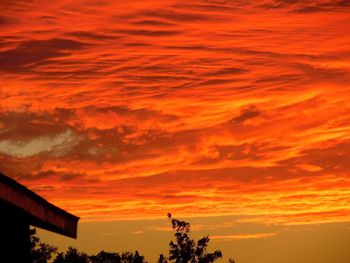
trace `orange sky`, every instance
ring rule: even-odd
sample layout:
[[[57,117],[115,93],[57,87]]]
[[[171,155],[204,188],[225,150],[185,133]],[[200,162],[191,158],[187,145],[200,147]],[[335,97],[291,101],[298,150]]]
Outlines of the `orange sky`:
[[[207,232],[215,226],[215,218],[224,224],[257,224],[262,228],[234,234],[231,229],[213,235],[214,240],[273,239],[279,236],[282,228],[334,224],[347,225],[350,220],[350,61],[350,2],[346,0],[254,0],[132,1],[35,0],[31,1],[1,0],[0,5],[0,111],[0,171],[16,179],[52,202],[81,217],[82,224],[135,219],[166,220],[166,213],[171,212],[178,218],[208,218]],[[277,230],[265,231],[266,224],[278,226]]]

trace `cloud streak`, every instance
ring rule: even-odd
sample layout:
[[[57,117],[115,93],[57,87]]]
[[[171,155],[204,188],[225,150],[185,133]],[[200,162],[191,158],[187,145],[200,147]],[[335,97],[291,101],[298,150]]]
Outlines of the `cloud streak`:
[[[276,233],[254,233],[252,234],[233,235],[220,235],[212,236],[209,238],[216,240],[239,240],[254,239],[258,239],[271,238],[276,236],[278,234]]]

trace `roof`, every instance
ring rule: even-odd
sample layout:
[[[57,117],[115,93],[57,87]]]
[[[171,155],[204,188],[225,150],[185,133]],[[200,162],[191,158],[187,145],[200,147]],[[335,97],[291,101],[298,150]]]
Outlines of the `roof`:
[[[27,217],[30,225],[31,225],[70,237],[75,238],[77,237],[77,226],[79,218],[54,205],[16,181],[0,173],[0,199],[5,202],[21,210]]]

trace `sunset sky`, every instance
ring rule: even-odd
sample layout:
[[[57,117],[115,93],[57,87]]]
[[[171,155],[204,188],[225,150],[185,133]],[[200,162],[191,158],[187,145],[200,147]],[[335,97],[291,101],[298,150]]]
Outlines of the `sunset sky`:
[[[209,250],[222,249],[225,261],[232,256],[240,263],[349,263],[350,233],[350,0],[146,0],[142,1],[82,0],[0,0],[0,171],[17,180],[53,203],[80,217],[79,236],[76,241],[40,231],[43,240],[64,249],[71,244],[91,254],[103,249],[117,251],[138,249],[152,263],[160,252],[165,253],[172,234],[166,215],[169,211],[177,218],[192,222],[193,233],[196,238],[208,234],[211,238]]]

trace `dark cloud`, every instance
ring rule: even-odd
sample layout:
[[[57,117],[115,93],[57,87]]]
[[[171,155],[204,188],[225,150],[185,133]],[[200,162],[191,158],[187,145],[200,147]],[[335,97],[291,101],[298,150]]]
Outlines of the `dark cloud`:
[[[227,76],[238,75],[243,74],[249,72],[249,70],[240,68],[230,67],[226,67],[228,68],[223,68],[219,69],[204,73],[203,75],[206,76]]]
[[[91,106],[78,109],[56,109],[51,112],[31,113],[33,112],[0,112],[0,123],[6,124],[0,133],[0,141],[5,141],[9,140],[13,143],[25,143],[37,138],[50,138],[71,131],[71,135],[77,140],[71,144],[72,148],[65,152],[60,158],[68,160],[90,160],[96,162],[109,161],[115,163],[119,163],[132,160],[153,158],[163,147],[174,148],[184,139],[188,137],[188,133],[184,134],[178,134],[175,140],[157,126],[152,127],[152,123],[170,123],[177,120],[177,116],[164,114],[155,111],[144,109],[130,109],[126,107],[121,107],[115,106],[99,108]],[[40,155],[43,160],[47,160],[55,158],[55,153],[41,152],[35,154]]]
[[[176,24],[171,23],[158,20],[146,19],[142,20],[138,20],[133,22],[133,24],[137,25],[146,26],[153,26],[158,27],[156,26],[162,27],[175,26]]]
[[[0,16],[0,26],[5,26],[11,24],[11,19],[5,16]]]
[[[142,36],[143,36],[162,37],[178,35],[181,34],[181,31],[171,30],[155,30],[137,29],[128,29],[126,30],[119,30],[116,32],[129,35]]]
[[[335,141],[333,146],[331,142],[329,146],[326,145],[322,147],[313,148],[302,151],[300,157],[292,158],[281,162],[281,164],[287,165],[290,167],[306,164],[321,167],[324,173],[331,174],[347,173],[350,168],[350,142],[349,140],[346,141],[336,143]]]
[[[40,170],[43,166],[43,162],[36,156],[31,157],[27,158],[18,158],[11,156],[3,154],[0,154],[0,172],[20,181],[21,180],[23,180],[33,178],[33,174]]]
[[[235,78],[214,78],[212,79],[205,80],[203,81],[198,81],[188,84],[186,84],[186,87],[196,88],[200,88],[208,86],[216,86],[223,85],[236,82],[239,80]]]
[[[66,172],[50,170],[44,170],[32,174],[30,179],[34,179],[36,180],[41,179],[45,179],[49,178],[52,179],[56,178],[61,181],[70,181],[77,180],[81,182],[85,179],[86,174],[82,173]]]
[[[102,34],[94,32],[88,31],[76,31],[72,32],[66,33],[67,36],[71,36],[76,37],[79,39],[81,38],[81,39],[100,40],[114,40],[122,38],[119,36],[106,34]]]
[[[176,115],[165,114],[152,110],[140,108],[141,109],[131,109],[125,106],[116,106],[102,107],[98,108],[96,107],[90,106],[82,109],[87,113],[85,114],[98,113],[114,113],[123,116],[131,116],[140,121],[146,121],[153,118],[161,121],[168,122],[174,121],[178,118],[177,117]]]
[[[188,9],[194,11],[195,11],[216,12],[221,13],[237,12],[239,7],[236,0],[235,3],[226,1],[221,1],[223,2],[218,2],[210,4],[211,3],[200,3],[196,4],[188,3],[184,3],[180,4],[180,7]]]
[[[305,63],[295,63],[293,66],[303,71],[303,75],[305,75],[300,79],[304,79],[304,81],[309,82],[322,81],[329,82],[327,81],[336,82],[340,82],[340,83],[348,81],[350,79],[349,75],[349,71],[348,69],[339,67],[332,68],[325,66],[324,67]]]
[[[243,123],[247,120],[258,117],[259,116],[262,114],[260,110],[254,106],[251,106],[243,110],[242,111],[238,116],[234,117],[231,121],[233,123]]]
[[[18,44],[16,48],[1,52],[0,53],[0,71],[14,73],[18,73],[29,70],[33,66],[29,64],[34,64],[46,60],[50,58],[61,57],[70,54],[71,51],[78,50],[82,48],[83,44],[79,42],[67,39],[60,39],[56,39],[44,40],[34,40],[24,41]]]
[[[269,8],[282,8],[291,7],[293,12],[300,13],[310,13],[326,11],[338,11],[344,8],[346,8],[350,7],[350,2],[346,0],[330,0],[326,1],[318,0],[274,0],[269,3],[262,5],[262,7]]]
[[[143,17],[160,20],[158,19],[163,19],[167,21],[171,21],[179,23],[186,22],[195,22],[202,21],[210,19],[214,19],[212,17],[208,16],[205,14],[193,12],[182,12],[171,9],[161,9],[159,10],[148,11],[140,12],[133,15],[136,17]]]
[[[4,123],[5,127],[0,131],[0,140],[4,140],[11,139],[17,141],[22,141],[27,140],[41,136],[56,134],[60,133],[72,127],[66,124],[74,115],[73,111],[68,109],[56,109],[53,113],[46,112],[42,113],[26,112],[25,111],[19,112],[0,112],[0,122]]]
[[[301,82],[302,80],[300,74],[282,74],[284,75],[269,76],[265,76],[258,79],[253,82],[258,83],[272,83],[276,84],[281,83],[287,83],[285,82],[292,83]]]

